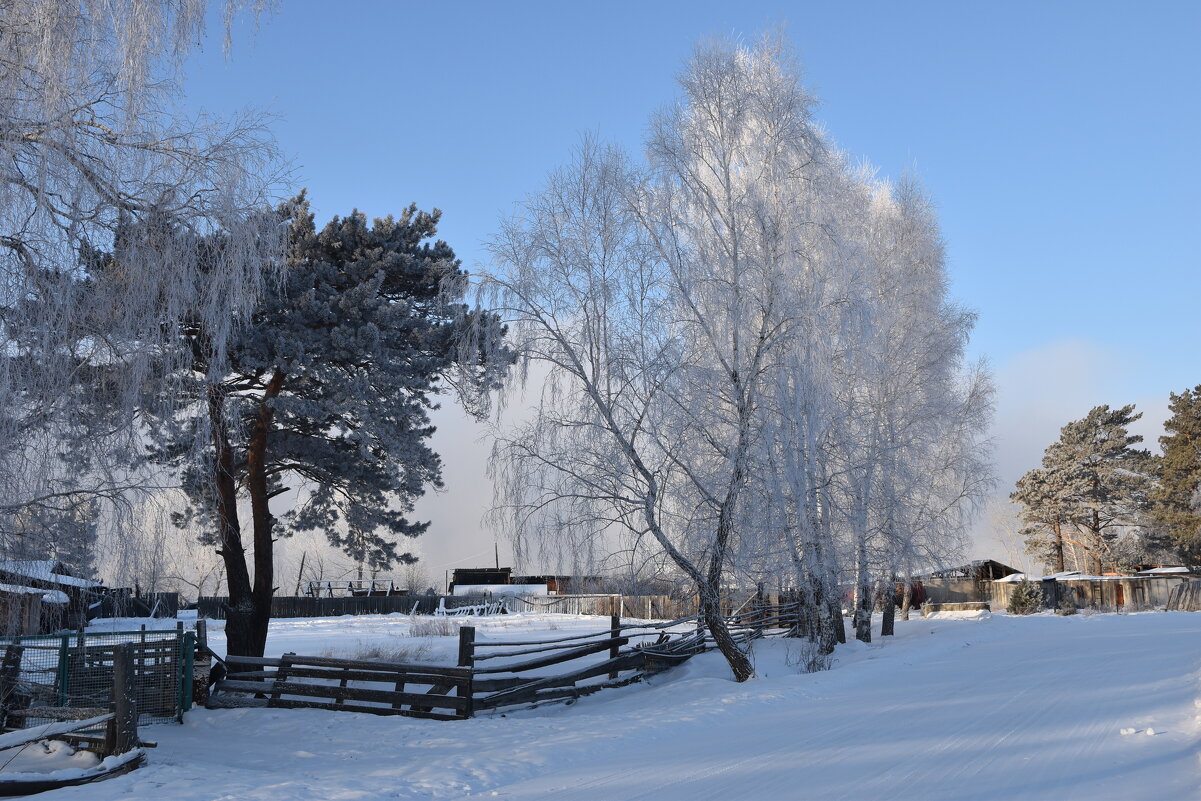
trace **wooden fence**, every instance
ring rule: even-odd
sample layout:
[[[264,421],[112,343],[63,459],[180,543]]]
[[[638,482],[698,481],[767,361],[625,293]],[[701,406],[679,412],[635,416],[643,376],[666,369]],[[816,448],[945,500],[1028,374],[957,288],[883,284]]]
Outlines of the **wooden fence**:
[[[310,708],[442,719],[458,719],[472,716],[472,673],[471,669],[429,665],[393,663],[305,656],[288,653],[279,658],[225,657],[231,672],[214,686],[206,705],[210,708],[268,707],[273,708]]]
[[[1143,609],[1167,605],[1175,589],[1186,583],[1189,577],[1161,576],[1132,576],[1128,577],[1045,579],[1038,581],[1043,593],[1043,605],[1047,608],[1056,608],[1062,599],[1070,594],[1078,607],[1106,610]],[[991,587],[993,609],[1005,609],[1017,583],[1011,582],[992,582]]]
[[[4,775],[0,795],[6,796],[27,795],[77,784],[126,772],[139,766],[144,758],[139,746],[154,747],[154,743],[139,740],[136,698],[138,683],[135,677],[135,652],[133,644],[126,642],[111,648],[111,685],[107,693],[109,704],[90,708],[56,706],[43,708],[5,709],[4,727],[9,727],[14,719],[30,718],[49,719],[50,723],[30,728],[20,728],[0,735],[0,750],[21,749],[39,741],[61,739],[94,752],[106,761],[95,769],[97,775],[62,775],[57,773]],[[14,662],[9,658],[10,648],[3,663],[7,671]],[[8,687],[13,676],[5,675],[4,684]]]
[[[332,598],[316,598],[304,596],[276,596],[272,598],[271,618],[331,617],[345,615],[383,614],[402,613],[432,614],[438,607],[438,596],[424,596],[393,595],[389,596],[363,596]],[[226,619],[228,598],[221,596],[201,596],[197,603],[198,616],[218,620]]]
[[[610,615],[610,626],[603,631],[537,640],[495,641],[477,639],[474,626],[461,626],[457,667],[337,659],[286,654],[279,658],[227,657],[229,676],[215,684],[207,704],[211,707],[259,707],[315,708],[443,719],[467,718],[479,711],[575,699],[608,688],[629,684],[715,646],[697,615],[664,623],[624,622],[618,615]],[[733,636],[742,645],[757,637],[797,633],[799,604],[749,604],[726,620]],[[563,672],[545,672],[572,662],[578,663]]]
[[[1190,580],[1178,584],[1173,588],[1166,606],[1167,611],[1201,611],[1201,580]]]

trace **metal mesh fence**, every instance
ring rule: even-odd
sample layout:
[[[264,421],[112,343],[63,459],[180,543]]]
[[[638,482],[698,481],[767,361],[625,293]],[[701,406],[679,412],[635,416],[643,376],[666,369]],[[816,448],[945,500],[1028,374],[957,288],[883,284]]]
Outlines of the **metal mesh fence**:
[[[127,642],[133,646],[135,695],[140,725],[178,720],[191,705],[195,632],[178,630],[103,633],[76,633],[1,638],[0,643],[3,659],[0,663],[0,710],[8,727],[28,727],[68,716],[84,718],[108,711],[112,696],[114,648]]]

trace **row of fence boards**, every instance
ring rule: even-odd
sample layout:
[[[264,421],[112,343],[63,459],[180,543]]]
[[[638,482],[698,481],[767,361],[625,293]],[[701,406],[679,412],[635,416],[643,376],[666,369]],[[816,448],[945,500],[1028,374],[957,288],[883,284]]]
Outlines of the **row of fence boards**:
[[[526,641],[476,640],[474,626],[460,626],[458,667],[391,663],[286,654],[279,658],[229,656],[229,674],[215,685],[208,707],[299,707],[450,719],[470,718],[476,711],[576,698],[607,688],[632,683],[651,673],[670,667],[712,647],[710,638],[701,626],[678,630],[696,618],[649,624],[639,621],[623,625],[618,615],[611,615],[609,628],[598,632]],[[739,644],[764,635],[768,628],[779,634],[797,634],[796,616],[799,604],[764,605],[732,615],[726,620],[731,634]],[[576,661],[577,665],[549,675],[546,669]]]
[[[468,668],[392,663],[304,656],[288,653],[277,659],[229,656],[226,660],[232,672],[214,685],[207,704],[210,708],[235,707],[312,708],[443,719],[462,719],[472,715],[472,672]]]

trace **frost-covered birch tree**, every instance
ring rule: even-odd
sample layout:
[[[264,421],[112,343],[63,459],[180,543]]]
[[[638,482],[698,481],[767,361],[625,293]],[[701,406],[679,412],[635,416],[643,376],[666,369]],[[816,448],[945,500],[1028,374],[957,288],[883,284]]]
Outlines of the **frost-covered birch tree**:
[[[982,369],[965,370],[964,351],[975,317],[947,300],[945,261],[936,223],[927,202],[912,184],[873,186],[859,231],[864,236],[862,285],[840,380],[845,392],[848,425],[839,443],[854,571],[856,637],[869,640],[871,612],[880,586],[884,591],[886,610],[891,614],[896,571],[902,566],[956,549],[965,527],[964,515],[972,512],[990,482],[986,445],[982,441],[991,408],[991,388]]]
[[[207,4],[201,0],[12,0],[0,9],[0,358],[0,530],[12,534],[16,520],[39,515],[75,516],[101,501],[108,520],[128,490],[147,486],[147,477],[129,472],[127,456],[137,445],[137,399],[146,382],[161,381],[187,356],[170,347],[188,318],[200,316],[212,327],[217,352],[251,307],[282,256],[282,231],[254,213],[267,202],[277,170],[274,146],[254,114],[226,120],[185,117],[178,112],[176,79],[185,54],[201,38]],[[195,246],[201,235],[220,229],[231,242],[220,260],[203,263]],[[89,255],[97,251],[118,254],[121,270],[101,273]],[[226,6],[227,18],[245,4],[231,0]]]
[[[572,520],[572,529],[656,544],[695,589],[706,624],[739,680],[751,676],[750,664],[728,633],[720,612],[723,591],[746,576],[790,573],[804,604],[807,633],[827,654],[844,635],[840,599],[844,585],[858,586],[860,636],[867,636],[873,582],[940,548],[952,549],[989,475],[981,441],[991,397],[986,377],[964,369],[964,348],[973,317],[949,303],[940,241],[928,206],[904,187],[894,190],[853,168],[811,121],[811,103],[786,48],[774,39],[750,47],[720,43],[699,46],[680,76],[682,98],[653,119],[644,165],[589,140],[501,230],[493,246],[498,270],[486,282],[527,366],[539,365],[549,374],[530,422],[500,432],[494,457],[499,509],[517,538],[558,536],[552,521]]]
[[[751,50],[715,44],[699,48],[680,77],[683,101],[659,114],[652,123],[647,169],[635,175],[620,156],[586,143],[573,167],[554,176],[546,192],[527,204],[527,216],[505,227],[494,249],[503,272],[491,279],[527,358],[551,364],[552,395],[545,397],[536,420],[516,436],[506,436],[497,455],[511,466],[503,499],[519,528],[530,522],[529,511],[569,500],[608,507],[599,519],[651,537],[695,587],[706,624],[740,681],[753,674],[748,660],[731,639],[721,613],[720,597],[727,556],[738,538],[737,519],[762,427],[761,398],[787,331],[787,274],[792,265],[789,191],[816,157],[817,143],[809,123],[809,99],[770,43]],[[527,467],[556,477],[545,492],[529,497]]]

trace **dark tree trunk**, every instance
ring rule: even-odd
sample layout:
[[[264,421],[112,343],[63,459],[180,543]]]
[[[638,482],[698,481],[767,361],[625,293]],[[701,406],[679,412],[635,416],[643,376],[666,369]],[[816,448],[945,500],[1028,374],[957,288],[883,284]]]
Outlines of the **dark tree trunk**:
[[[739,492],[744,479],[741,468],[735,467],[727,493],[718,515],[716,536],[704,584],[701,588],[701,613],[718,649],[727,660],[738,683],[754,677],[754,670],[748,657],[738,646],[729,632],[721,607],[720,590],[725,558],[733,531],[733,523]]]
[[[228,591],[227,623],[225,628],[228,653],[240,655],[262,655],[254,653],[252,632],[253,594],[237,510],[237,490],[233,464],[233,452],[229,443],[224,418],[224,396],[219,388],[211,387],[208,393],[208,408],[213,449],[213,480],[220,555],[225,565]]]
[[[846,643],[841,610],[837,602],[831,603],[834,592],[818,577],[810,573],[805,576],[807,589],[803,590],[801,597],[805,599],[803,610],[807,616],[808,638],[817,644],[820,655],[826,655],[833,653],[838,642]]]
[[[271,603],[274,592],[273,527],[274,521],[269,508],[270,497],[266,470],[268,445],[273,413],[270,402],[279,392],[285,376],[277,371],[269,383],[255,416],[247,450],[246,485],[250,500],[254,553],[254,579],[252,585],[237,514],[237,486],[234,472],[233,451],[229,444],[224,421],[223,396],[218,388],[209,391],[209,408],[215,451],[215,481],[222,556],[226,566],[229,597],[226,627],[227,653],[244,656],[263,656],[271,612]]]
[[[254,542],[254,580],[249,628],[250,642],[254,656],[263,656],[271,612],[271,603],[274,592],[273,521],[269,506],[270,495],[266,470],[268,445],[273,413],[271,402],[278,394],[283,382],[284,375],[277,370],[268,385],[255,417],[247,454],[247,487],[250,500]]]
[[[872,584],[865,582],[858,585],[855,608],[853,614],[853,620],[855,631],[855,638],[866,643],[871,643],[871,623],[873,600]]]
[[[754,676],[754,670],[747,655],[741,651],[729,631],[721,607],[720,598],[715,587],[706,587],[701,602],[701,615],[717,647],[729,664],[736,680],[740,682],[748,680]]]
[[[838,644],[846,644],[847,640],[845,620],[839,597],[832,597],[827,600],[828,619],[831,627],[834,631]]]
[[[1057,572],[1062,573],[1066,571],[1064,556],[1064,544],[1062,532],[1061,522],[1058,518],[1054,521],[1053,526],[1055,537],[1055,557]]]
[[[890,636],[894,635],[894,627],[896,604],[896,578],[895,574],[886,583],[883,594],[883,604],[881,636]]]

